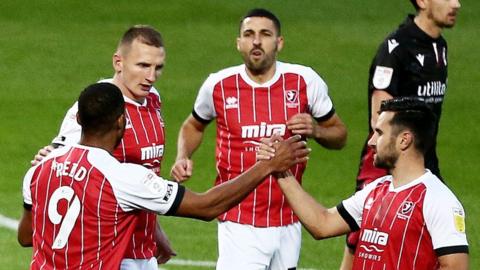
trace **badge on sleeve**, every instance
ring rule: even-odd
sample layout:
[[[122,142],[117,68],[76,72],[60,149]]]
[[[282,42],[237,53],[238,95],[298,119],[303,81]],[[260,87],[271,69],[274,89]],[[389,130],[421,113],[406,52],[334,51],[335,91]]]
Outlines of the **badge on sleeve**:
[[[386,67],[382,66],[376,66],[376,67],[373,78],[373,84],[375,88],[381,90],[387,88],[390,84],[392,78],[393,72],[393,68]]]
[[[464,233],[465,231],[465,214],[463,209],[459,208],[453,208],[454,221],[455,227],[458,232]]]

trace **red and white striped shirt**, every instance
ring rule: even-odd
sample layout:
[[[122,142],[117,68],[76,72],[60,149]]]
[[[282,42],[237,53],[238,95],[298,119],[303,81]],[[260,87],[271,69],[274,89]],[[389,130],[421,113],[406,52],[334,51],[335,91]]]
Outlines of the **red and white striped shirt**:
[[[114,156],[121,162],[125,162],[139,164],[150,169],[160,176],[161,162],[163,158],[165,141],[164,122],[161,113],[161,102],[160,97],[156,89],[152,87],[145,101],[142,105],[124,96],[125,102],[126,118],[127,122],[124,136],[119,146],[115,149]],[[130,246],[125,254],[125,258],[142,259],[148,259],[154,257],[156,250],[156,243],[154,239],[156,227],[156,215],[148,212],[139,212],[140,219],[130,241]],[[76,114],[78,111],[78,106],[76,102],[68,111],[63,121],[59,134],[52,142],[64,145],[76,143],[80,140],[81,132],[81,127],[76,120]],[[111,80],[101,80],[101,82],[111,82]]]
[[[354,259],[354,269],[438,269],[438,256],[456,253],[468,253],[468,245],[465,230],[465,213],[461,204],[452,192],[435,176],[428,170],[424,175],[408,184],[397,188],[393,187],[391,175],[376,180],[348,199],[343,201],[337,208],[352,229],[360,229],[360,235]]]
[[[31,206],[33,229],[33,252],[31,269],[118,269],[139,218],[132,210],[145,209],[161,214],[174,214],[183,197],[184,188],[174,182],[166,181],[140,165],[119,162],[107,152],[102,149],[77,145],[61,147],[54,151],[38,165],[30,169],[25,176],[23,186],[23,196],[26,207]]]
[[[334,111],[332,103],[328,95],[327,86],[317,73],[310,68],[305,66],[276,62],[276,71],[272,79],[261,85],[251,80],[246,73],[244,65],[227,68],[209,76],[202,86],[200,90],[194,106],[193,115],[197,120],[207,123],[215,118],[217,126],[216,153],[218,175],[215,184],[217,185],[234,178],[252,166],[256,161],[255,153],[261,138],[268,137],[275,133],[279,133],[286,138],[292,135],[286,127],[286,121],[294,115],[300,113],[309,113],[318,120],[328,119],[333,115]],[[251,225],[259,227],[284,226],[298,221],[287,202],[276,181],[272,176],[268,176],[261,184],[238,205],[220,216],[219,220]],[[300,164],[291,169],[300,183],[306,164]]]

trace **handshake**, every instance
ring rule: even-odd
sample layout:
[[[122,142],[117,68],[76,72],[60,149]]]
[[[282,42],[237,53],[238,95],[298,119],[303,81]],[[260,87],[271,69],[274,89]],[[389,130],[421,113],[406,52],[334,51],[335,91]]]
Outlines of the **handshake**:
[[[271,169],[275,176],[283,175],[288,172],[291,167],[299,163],[306,162],[311,149],[306,147],[307,145],[300,135],[295,135],[287,139],[283,139],[280,135],[275,134],[269,138],[264,138],[260,140],[260,144],[256,153],[256,158],[258,162],[264,162],[269,163]]]

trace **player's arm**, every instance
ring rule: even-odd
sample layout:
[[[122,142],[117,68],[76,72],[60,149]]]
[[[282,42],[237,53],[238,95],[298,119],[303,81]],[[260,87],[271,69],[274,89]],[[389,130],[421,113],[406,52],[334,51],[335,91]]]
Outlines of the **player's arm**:
[[[438,257],[439,265],[439,269],[442,270],[465,270],[469,269],[468,264],[469,266],[468,260],[469,258],[467,253],[455,253],[457,254],[452,254],[440,256]]]
[[[309,150],[305,148],[305,142],[300,141],[300,136],[293,136],[286,140],[277,144],[275,155],[272,159],[258,162],[252,167],[234,179],[221,184],[210,189],[204,193],[197,193],[186,190],[183,199],[174,215],[178,216],[191,217],[204,220],[211,220],[237,204],[242,200],[267,176],[273,172],[281,172],[287,170],[293,165],[306,161]]]
[[[371,101],[371,120],[370,124],[373,131],[376,124],[379,110],[380,110],[381,102],[385,100],[391,99],[394,97],[386,91],[385,90],[381,90],[375,89],[372,94]]]
[[[33,234],[32,225],[32,214],[30,209],[24,208],[23,214],[18,226],[17,237],[19,244],[23,247],[31,247],[33,242],[32,238]]]
[[[157,254],[155,254],[157,261],[158,264],[164,264],[169,261],[172,257],[172,256],[176,256],[176,252],[172,249],[170,242],[166,234],[160,226],[160,225],[157,219],[155,233],[155,240],[157,247]]]
[[[171,175],[176,181],[181,182],[186,180],[191,177],[193,168],[193,163],[191,159],[193,154],[202,142],[204,131],[208,123],[201,122],[191,115],[185,120],[185,121],[182,125],[179,134],[177,142],[177,153],[176,160],[171,170]]]
[[[327,209],[319,203],[310,195],[305,191],[291,173],[287,173],[278,177],[278,183],[282,191],[285,195],[294,212],[299,218],[302,224],[313,237],[318,240],[344,234],[350,231],[350,227],[349,226],[339,213],[336,207]]]

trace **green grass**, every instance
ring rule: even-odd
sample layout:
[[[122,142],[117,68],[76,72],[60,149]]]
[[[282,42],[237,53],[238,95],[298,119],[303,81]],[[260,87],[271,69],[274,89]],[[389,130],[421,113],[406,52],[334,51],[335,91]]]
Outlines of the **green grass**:
[[[208,74],[241,61],[235,47],[239,19],[249,8],[261,6],[272,9],[281,19],[286,43],[279,57],[282,61],[300,63],[313,67],[327,82],[337,110],[349,129],[348,145],[342,151],[327,151],[311,143],[313,151],[305,177],[305,188],[326,206],[333,206],[352,192],[360,151],[367,132],[367,78],[370,61],[380,41],[403,20],[406,13],[411,11],[409,1],[397,1],[387,4],[382,0],[309,1],[216,1],[212,0],[198,1],[92,1],[46,1],[7,0],[0,2],[0,80],[2,87],[0,102],[1,129],[0,134],[0,214],[18,219],[22,211],[21,182],[30,160],[38,148],[48,143],[56,133],[65,112],[86,85],[112,75],[111,56],[121,34],[132,24],[151,24],[161,31],[165,39],[168,56],[165,71],[156,86],[161,90],[167,127],[167,143],[163,174],[167,175],[175,157],[177,132],[182,122],[190,112],[199,87]],[[480,221],[478,204],[480,165],[480,109],[478,65],[480,61],[478,31],[478,19],[479,1],[463,1],[456,28],[446,31],[445,35],[449,43],[449,86],[444,108],[438,145],[442,172],[448,184],[464,204],[467,214],[467,229],[471,253],[471,269],[480,267],[480,233],[472,229]],[[217,252],[216,241],[216,224],[162,216],[161,223],[167,232],[180,259],[215,261]],[[339,264],[343,248],[343,238],[315,241],[305,231],[303,239],[300,268],[335,269]],[[193,179],[186,185],[191,189],[201,191],[208,189],[214,181],[214,125],[208,128],[203,144],[194,156],[195,168]],[[16,242],[16,233],[0,227],[0,265],[9,269],[25,269],[29,266],[30,249],[22,249]],[[192,267],[166,265],[166,269],[199,269]]]

